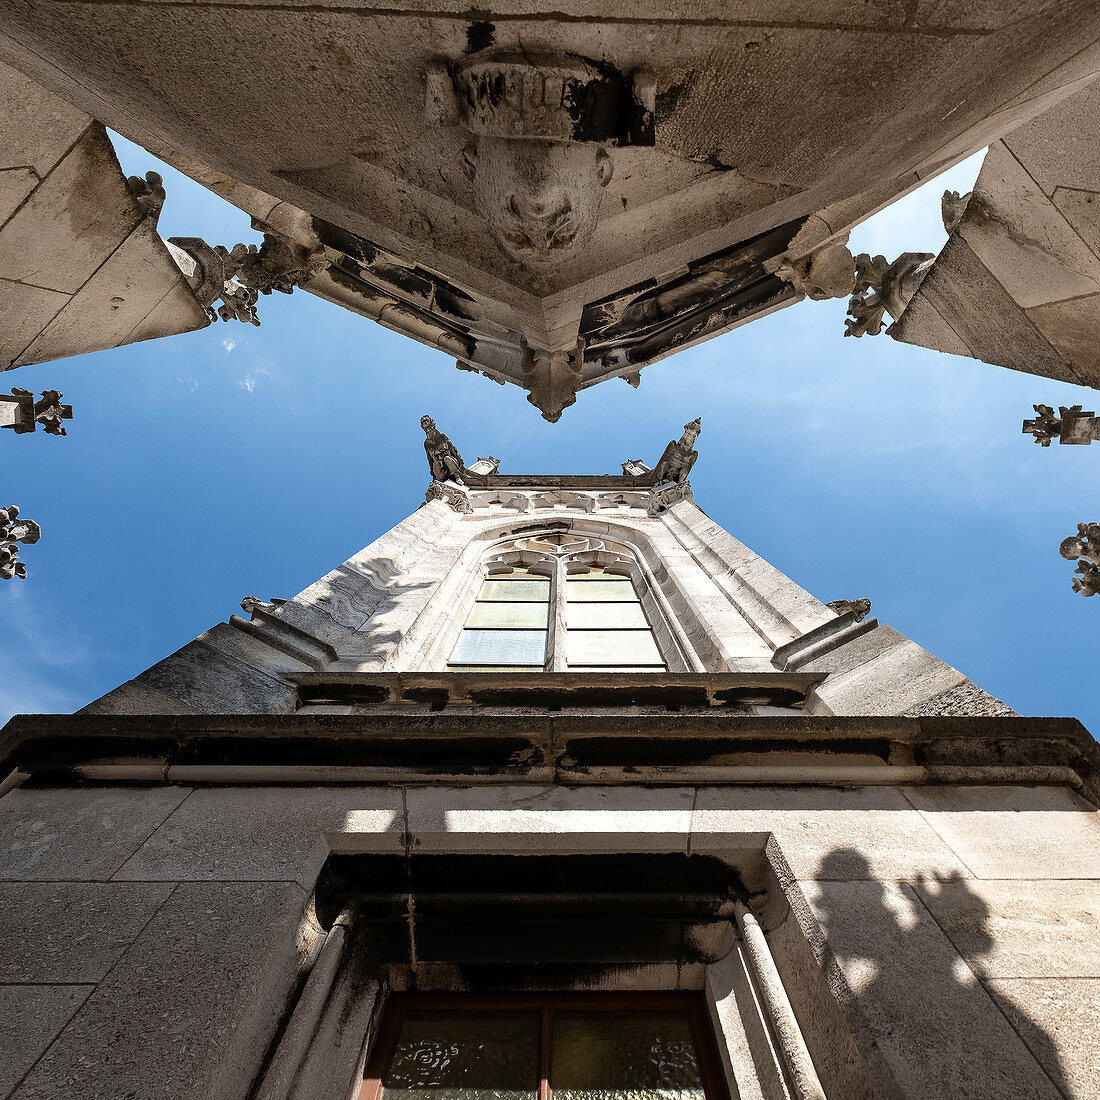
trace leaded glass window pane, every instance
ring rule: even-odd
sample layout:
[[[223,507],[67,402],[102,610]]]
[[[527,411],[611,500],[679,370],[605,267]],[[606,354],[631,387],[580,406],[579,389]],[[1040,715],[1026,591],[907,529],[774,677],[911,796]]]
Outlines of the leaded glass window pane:
[[[687,1012],[612,1012],[563,1011],[554,1013],[550,1086],[554,1100],[703,1100],[703,1085]]]
[[[639,603],[581,603],[571,602],[566,605],[566,625],[573,629],[649,629],[649,624]]]
[[[490,579],[485,581],[478,599],[480,601],[526,601],[545,602],[549,600],[550,583],[548,579],[525,579]]]
[[[629,577],[612,577],[604,575],[598,575],[591,579],[569,577],[566,583],[567,598],[570,602],[575,601],[632,601],[637,599]]]
[[[474,664],[481,665],[513,665],[542,666],[545,660],[546,646],[546,632],[537,630],[498,630],[466,629],[462,633],[450,663],[454,665]]]
[[[411,1011],[405,1016],[391,1064],[382,1082],[386,1100],[534,1100],[538,1095],[540,1014],[536,1011],[470,1011]]]
[[[663,660],[650,630],[567,630],[566,653],[569,665],[663,665]]]
[[[478,602],[474,606],[467,624],[468,627],[494,628],[546,628],[548,619],[548,604],[529,602]]]

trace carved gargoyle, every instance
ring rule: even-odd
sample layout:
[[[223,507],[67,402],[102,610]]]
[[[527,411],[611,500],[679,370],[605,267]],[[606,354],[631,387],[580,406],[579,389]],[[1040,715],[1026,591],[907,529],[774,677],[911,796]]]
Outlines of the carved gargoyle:
[[[310,280],[330,265],[322,245],[307,247],[266,231],[261,245],[239,243],[228,249],[221,245],[211,246],[198,237],[172,237],[167,243],[196,296],[205,307],[211,320],[235,320],[260,326],[255,306],[260,295],[276,291],[289,294],[298,286]],[[222,305],[214,305],[220,298]]]
[[[19,508],[14,505],[0,510],[0,579],[26,578],[27,572],[25,564],[18,560],[19,543],[29,545],[37,542],[41,536],[41,528],[36,522],[19,518]]]
[[[681,440],[669,442],[653,472],[656,486],[671,482],[682,483],[686,480],[698,456],[698,452],[692,448],[701,430],[701,419],[697,418],[685,426]]]
[[[1084,411],[1080,404],[1069,407],[1061,406],[1056,417],[1051,406],[1037,404],[1032,407],[1038,415],[1034,418],[1023,420],[1022,433],[1034,435],[1036,444],[1048,448],[1053,440],[1058,440],[1060,444],[1087,445],[1096,439],[1100,439],[1100,421],[1093,411]]]
[[[596,230],[601,189],[612,179],[613,165],[607,146],[653,145],[653,89],[652,78],[630,80],[608,63],[564,54],[542,54],[526,51],[519,53],[490,51],[453,65],[436,65],[429,71],[426,113],[429,121],[461,126],[472,136],[463,153],[465,170],[473,185],[475,202],[496,243],[508,256],[525,263],[544,264],[565,261],[586,244]]]
[[[1072,582],[1073,591],[1087,597],[1100,593],[1100,523],[1078,523],[1078,535],[1066,537],[1059,546],[1059,555],[1068,560],[1079,559]]]
[[[829,242],[796,261],[784,261],[776,270],[776,274],[802,294],[814,300],[824,300],[852,295],[855,282],[855,261],[847,247],[847,233],[843,238]]]
[[[871,611],[871,601],[867,598],[859,598],[855,600],[839,600],[830,602],[825,605],[839,615],[843,615],[852,612],[855,616],[855,622],[861,622]]]
[[[873,258],[864,253],[855,257],[856,270],[855,291],[849,302],[848,311],[850,317],[845,324],[845,336],[878,335],[881,331],[885,312],[896,322],[916,292],[935,259],[934,254],[920,253],[904,253],[889,265],[884,256],[878,255]]]
[[[468,473],[458,450],[448,437],[437,428],[432,417],[424,414],[419,422],[425,433],[424,445],[433,481],[441,482],[450,481],[462,484]]]
[[[166,198],[166,193],[161,175],[155,171],[148,171],[144,178],[135,175],[127,178],[127,187],[145,216],[150,219],[155,226]]]
[[[971,197],[971,191],[962,196],[957,191],[946,190],[941,199],[941,215],[945,229],[949,235],[953,232],[961,220]]]

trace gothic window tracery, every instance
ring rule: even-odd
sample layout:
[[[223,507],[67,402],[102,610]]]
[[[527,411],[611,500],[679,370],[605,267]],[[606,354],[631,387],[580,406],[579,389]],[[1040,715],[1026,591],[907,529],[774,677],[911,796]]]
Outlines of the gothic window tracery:
[[[646,607],[636,560],[596,539],[565,531],[517,540],[491,554],[483,564],[483,579],[448,663],[449,669],[472,671],[508,671],[663,672],[669,667]]]

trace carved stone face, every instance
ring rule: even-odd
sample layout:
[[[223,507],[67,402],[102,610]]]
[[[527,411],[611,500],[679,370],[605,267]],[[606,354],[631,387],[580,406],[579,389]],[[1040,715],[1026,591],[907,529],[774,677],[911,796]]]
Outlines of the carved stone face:
[[[553,263],[567,258],[588,242],[596,228],[601,189],[610,181],[614,165],[606,151],[596,145],[535,139],[514,139],[482,136],[464,152],[467,172],[473,182],[477,206],[501,249],[520,262]]]
[[[435,429],[435,424],[433,418],[428,415],[423,415],[420,420],[420,424],[423,430],[427,433]]]

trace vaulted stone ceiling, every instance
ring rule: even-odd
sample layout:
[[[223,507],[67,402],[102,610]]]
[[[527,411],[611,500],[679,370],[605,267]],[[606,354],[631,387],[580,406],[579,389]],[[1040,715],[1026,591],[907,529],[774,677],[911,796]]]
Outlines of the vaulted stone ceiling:
[[[851,290],[852,265],[843,247],[849,227],[928,178],[1059,101],[1100,73],[1100,8],[1091,0],[1036,2],[753,0],[747,2],[572,0],[545,5],[499,0],[475,14],[447,0],[396,7],[367,0],[311,2],[9,0],[0,16],[0,58],[230,199],[268,227],[326,259],[305,288],[455,356],[460,366],[523,386],[550,420],[584,387],[617,375],[635,383],[643,365],[804,297],[843,295]]]

